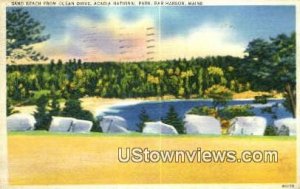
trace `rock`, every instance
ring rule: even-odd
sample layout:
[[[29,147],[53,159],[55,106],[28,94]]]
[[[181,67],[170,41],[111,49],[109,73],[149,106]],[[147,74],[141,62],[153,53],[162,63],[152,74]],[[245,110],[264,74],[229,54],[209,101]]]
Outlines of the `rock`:
[[[150,134],[178,134],[177,130],[172,126],[161,122],[162,121],[158,121],[156,122],[145,122],[145,127],[143,129],[143,133]]]
[[[282,119],[281,119],[274,121],[274,125],[277,129],[277,134],[280,135],[285,135],[296,136],[297,132],[296,134],[296,119],[294,118],[284,118]]]
[[[221,125],[219,121],[215,118],[211,116],[203,116],[190,114],[186,114],[185,117],[184,122],[185,122],[184,126],[187,134],[197,134],[216,135],[221,135]]]
[[[243,117],[236,117],[230,121],[230,127],[228,131],[230,135],[254,135],[263,136],[266,128],[267,122],[267,121],[264,117],[254,116],[245,116]]]
[[[69,117],[57,117],[53,116],[52,119],[52,120],[49,130],[51,132],[69,132],[71,131],[71,127],[73,123],[76,119]]]
[[[110,130],[106,133],[129,133],[131,132],[126,129],[126,128],[119,126],[112,126],[108,129]]]
[[[35,117],[29,114],[25,114],[17,113],[18,114],[13,114],[7,117],[7,127],[8,131],[24,131],[33,130],[36,122]]]
[[[127,123],[125,119],[121,117],[117,116],[103,116],[101,119],[100,124],[101,129],[102,127],[102,132],[107,133],[129,133],[129,131],[127,129]]]
[[[77,119],[72,123],[71,130],[72,132],[77,133],[89,133],[92,127],[93,123],[93,122],[85,120],[81,120]]]

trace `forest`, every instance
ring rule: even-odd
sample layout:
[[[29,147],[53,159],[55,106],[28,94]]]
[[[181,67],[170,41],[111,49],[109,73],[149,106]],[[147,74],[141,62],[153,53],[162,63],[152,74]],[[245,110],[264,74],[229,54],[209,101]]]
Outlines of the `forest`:
[[[60,60],[57,62],[52,61],[48,64],[16,65],[9,65],[7,68],[8,75],[7,77],[8,95],[13,101],[17,102],[30,103],[29,101],[38,92],[45,92],[56,91],[58,96],[66,99],[75,97],[92,96],[124,98],[172,95],[178,98],[188,98],[195,97],[199,98],[203,97],[205,90],[211,86],[216,84],[225,86],[236,93],[251,89],[250,83],[243,80],[241,68],[241,59],[229,56],[223,57],[213,57],[199,58],[188,60],[182,59],[169,61],[151,62],[127,63],[115,63],[111,62],[103,63],[85,63],[75,59],[65,63]]]

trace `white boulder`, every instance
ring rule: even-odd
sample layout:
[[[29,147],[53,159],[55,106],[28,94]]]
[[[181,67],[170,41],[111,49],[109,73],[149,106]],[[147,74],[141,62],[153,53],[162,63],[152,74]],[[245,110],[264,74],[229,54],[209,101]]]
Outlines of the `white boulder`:
[[[281,119],[274,121],[274,125],[277,129],[277,134],[282,135],[282,133],[286,133],[287,130],[288,135],[292,136],[296,136],[296,119],[294,118],[284,118],[282,119]]]
[[[71,131],[75,133],[89,133],[92,127],[93,123],[91,121],[83,120],[76,119],[72,124],[71,129],[72,127]]]
[[[7,117],[7,127],[8,131],[24,131],[33,130],[36,122],[35,117],[29,114],[25,114],[17,113],[18,114],[13,114]]]
[[[119,116],[104,116],[101,118],[100,125],[101,129],[102,127],[102,132],[105,133],[129,133],[129,131],[127,129],[127,123],[125,119]]]
[[[186,114],[185,117],[184,122],[185,122],[184,126],[187,134],[197,134],[216,135],[221,135],[221,125],[219,121],[215,118],[211,116],[203,116],[190,114]]]
[[[254,135],[263,136],[267,125],[267,121],[264,117],[254,116],[245,116],[241,117],[236,117],[230,121],[230,127],[228,131],[230,135]]]
[[[107,133],[129,133],[131,132],[126,129],[126,128],[119,126],[111,126],[108,131]]]
[[[143,129],[143,133],[150,134],[178,134],[177,130],[172,126],[161,122],[162,121],[158,121],[156,122],[145,122],[145,127]]]
[[[69,132],[71,131],[71,127],[73,123],[76,119],[69,117],[57,117],[53,116],[52,119],[52,120],[49,130],[51,132]]]

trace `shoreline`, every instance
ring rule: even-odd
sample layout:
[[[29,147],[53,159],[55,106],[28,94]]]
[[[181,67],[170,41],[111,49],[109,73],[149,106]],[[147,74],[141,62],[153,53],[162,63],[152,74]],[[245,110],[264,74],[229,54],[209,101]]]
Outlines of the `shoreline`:
[[[82,105],[83,109],[91,111],[94,115],[99,115],[99,113],[106,111],[113,111],[112,108],[114,107],[127,106],[134,105],[142,103],[155,103],[159,101],[163,102],[188,101],[196,101],[200,100],[205,101],[212,101],[212,99],[195,98],[189,99],[163,98],[152,97],[146,98],[127,98],[123,99],[115,98],[111,98],[91,97],[86,97],[79,99],[82,101]],[[15,109],[21,113],[27,113],[32,114],[35,112],[36,106],[34,105],[29,105],[27,106],[16,106]],[[255,99],[253,98],[242,98],[238,99],[232,99],[232,101],[252,101]],[[283,100],[283,98],[270,98],[267,100]],[[64,104],[62,102],[61,107],[62,108]]]

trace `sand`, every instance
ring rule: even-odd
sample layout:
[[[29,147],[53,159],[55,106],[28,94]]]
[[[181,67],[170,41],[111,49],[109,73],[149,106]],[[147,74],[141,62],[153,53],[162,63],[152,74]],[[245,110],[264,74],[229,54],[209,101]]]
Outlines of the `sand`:
[[[94,115],[98,115],[99,113],[108,109],[113,106],[119,105],[121,106],[138,104],[139,103],[148,101],[169,100],[174,100],[177,98],[171,95],[166,95],[166,96],[159,98],[161,97],[157,97],[135,98],[128,98],[124,99],[114,98],[89,97],[84,97],[80,99],[82,102],[82,107],[87,110],[91,111]],[[245,91],[247,92],[236,93],[233,95],[233,99],[238,100],[246,100],[248,99],[253,100],[255,96],[266,94],[270,94],[272,93],[263,92]],[[33,114],[36,108],[36,106],[31,105],[29,106],[19,106],[15,107],[15,110],[19,111],[21,113],[26,113]],[[273,92],[273,97],[278,99],[282,98],[282,94]],[[65,103],[61,103],[61,107],[63,107]],[[192,97],[195,98],[197,97]]]
[[[85,97],[80,99],[81,100],[83,109],[89,110],[90,111],[95,115],[97,115],[97,113],[108,109],[112,106],[120,105],[121,106],[137,104],[143,102],[148,101],[144,99],[135,99],[131,98],[125,99],[109,98],[91,97]],[[29,105],[31,106],[19,106],[15,107],[15,110],[19,111],[20,113],[24,113],[33,114],[36,110],[36,106]],[[64,104],[65,103],[61,103],[61,108],[63,108]]]

